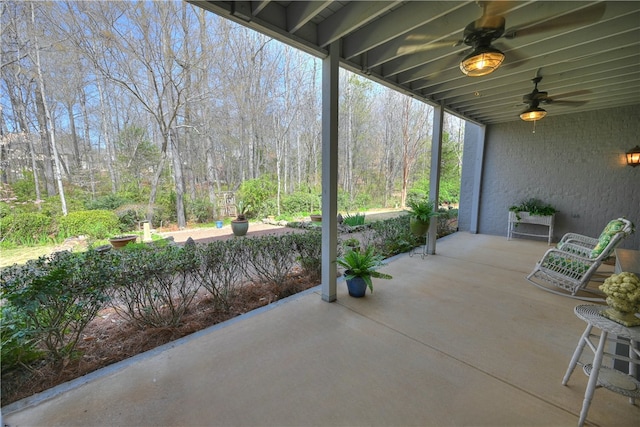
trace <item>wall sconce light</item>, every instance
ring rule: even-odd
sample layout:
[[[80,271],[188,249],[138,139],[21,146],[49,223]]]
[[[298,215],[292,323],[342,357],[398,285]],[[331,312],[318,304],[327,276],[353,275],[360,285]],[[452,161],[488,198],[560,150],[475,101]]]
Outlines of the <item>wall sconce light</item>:
[[[460,69],[464,74],[472,77],[483,76],[491,73],[497,69],[505,59],[505,55],[499,50],[490,46],[481,46],[476,47],[473,52],[464,58],[460,63]]]
[[[627,165],[634,167],[640,165],[640,146],[636,145],[636,146],[627,152],[626,151],[626,155]]]

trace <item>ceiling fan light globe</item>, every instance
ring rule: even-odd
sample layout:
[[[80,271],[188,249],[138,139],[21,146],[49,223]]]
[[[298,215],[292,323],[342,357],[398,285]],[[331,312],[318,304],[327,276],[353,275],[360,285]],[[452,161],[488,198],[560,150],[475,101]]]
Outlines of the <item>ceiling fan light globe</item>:
[[[499,50],[489,46],[480,46],[467,56],[460,62],[460,69],[465,75],[473,77],[483,76],[491,73],[497,69],[501,65],[505,58],[505,55]]]
[[[547,113],[544,109],[537,107],[533,108],[529,108],[520,114],[520,118],[525,121],[535,121],[540,120],[545,117]]]

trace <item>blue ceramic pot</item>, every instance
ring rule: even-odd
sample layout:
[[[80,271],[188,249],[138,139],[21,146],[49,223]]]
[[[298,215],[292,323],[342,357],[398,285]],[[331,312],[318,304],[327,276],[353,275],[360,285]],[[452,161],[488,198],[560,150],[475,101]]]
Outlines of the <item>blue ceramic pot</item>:
[[[367,287],[367,285],[363,278],[359,277],[357,277],[350,279],[346,280],[349,294],[350,296],[358,298],[364,297]]]

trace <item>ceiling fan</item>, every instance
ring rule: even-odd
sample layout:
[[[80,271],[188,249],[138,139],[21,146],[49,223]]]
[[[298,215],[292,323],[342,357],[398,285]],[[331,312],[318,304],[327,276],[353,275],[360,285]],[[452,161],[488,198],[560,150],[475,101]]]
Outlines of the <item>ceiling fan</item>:
[[[593,5],[558,17],[535,22],[526,23],[514,28],[505,31],[506,20],[503,15],[515,3],[508,1],[480,1],[479,5],[483,10],[481,17],[470,23],[465,27],[462,40],[457,42],[454,47],[463,43],[474,49],[460,63],[460,68],[463,73],[469,76],[484,76],[496,70],[504,62],[505,54],[491,44],[502,37],[512,39],[518,36],[531,35],[560,28],[570,27],[585,23],[598,21],[604,13],[606,6],[604,2]]]
[[[503,15],[494,14],[489,10],[490,2],[480,2],[483,9],[482,16],[465,27],[462,40],[456,44],[463,43],[472,47],[473,51],[464,58],[460,63],[460,69],[466,75],[474,77],[486,75],[494,71],[501,65],[506,56],[498,49],[492,46],[491,43],[499,38],[504,34],[506,21]]]
[[[538,84],[542,81],[542,76],[538,75],[531,81],[534,83],[534,88],[532,92],[524,95],[522,99],[523,103],[528,105],[528,108],[520,114],[520,118],[525,121],[536,121],[546,117],[547,111],[540,107],[540,104],[561,104],[575,106],[582,105],[589,101],[580,101],[562,100],[558,98],[564,98],[564,97],[584,94],[590,92],[585,90],[559,95],[553,98],[548,96],[548,92],[544,91],[538,90]]]

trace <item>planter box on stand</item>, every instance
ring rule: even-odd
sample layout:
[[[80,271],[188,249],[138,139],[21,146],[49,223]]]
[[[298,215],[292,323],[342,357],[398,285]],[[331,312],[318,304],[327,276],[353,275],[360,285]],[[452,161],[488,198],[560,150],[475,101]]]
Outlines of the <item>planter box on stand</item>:
[[[521,211],[517,212],[509,211],[507,239],[512,240],[513,235],[521,235],[533,237],[546,237],[550,246],[553,237],[553,233],[555,214],[546,216],[538,215],[532,215],[528,212]],[[539,233],[516,231],[516,227],[521,224],[533,224],[548,227],[548,232],[543,234]]]

